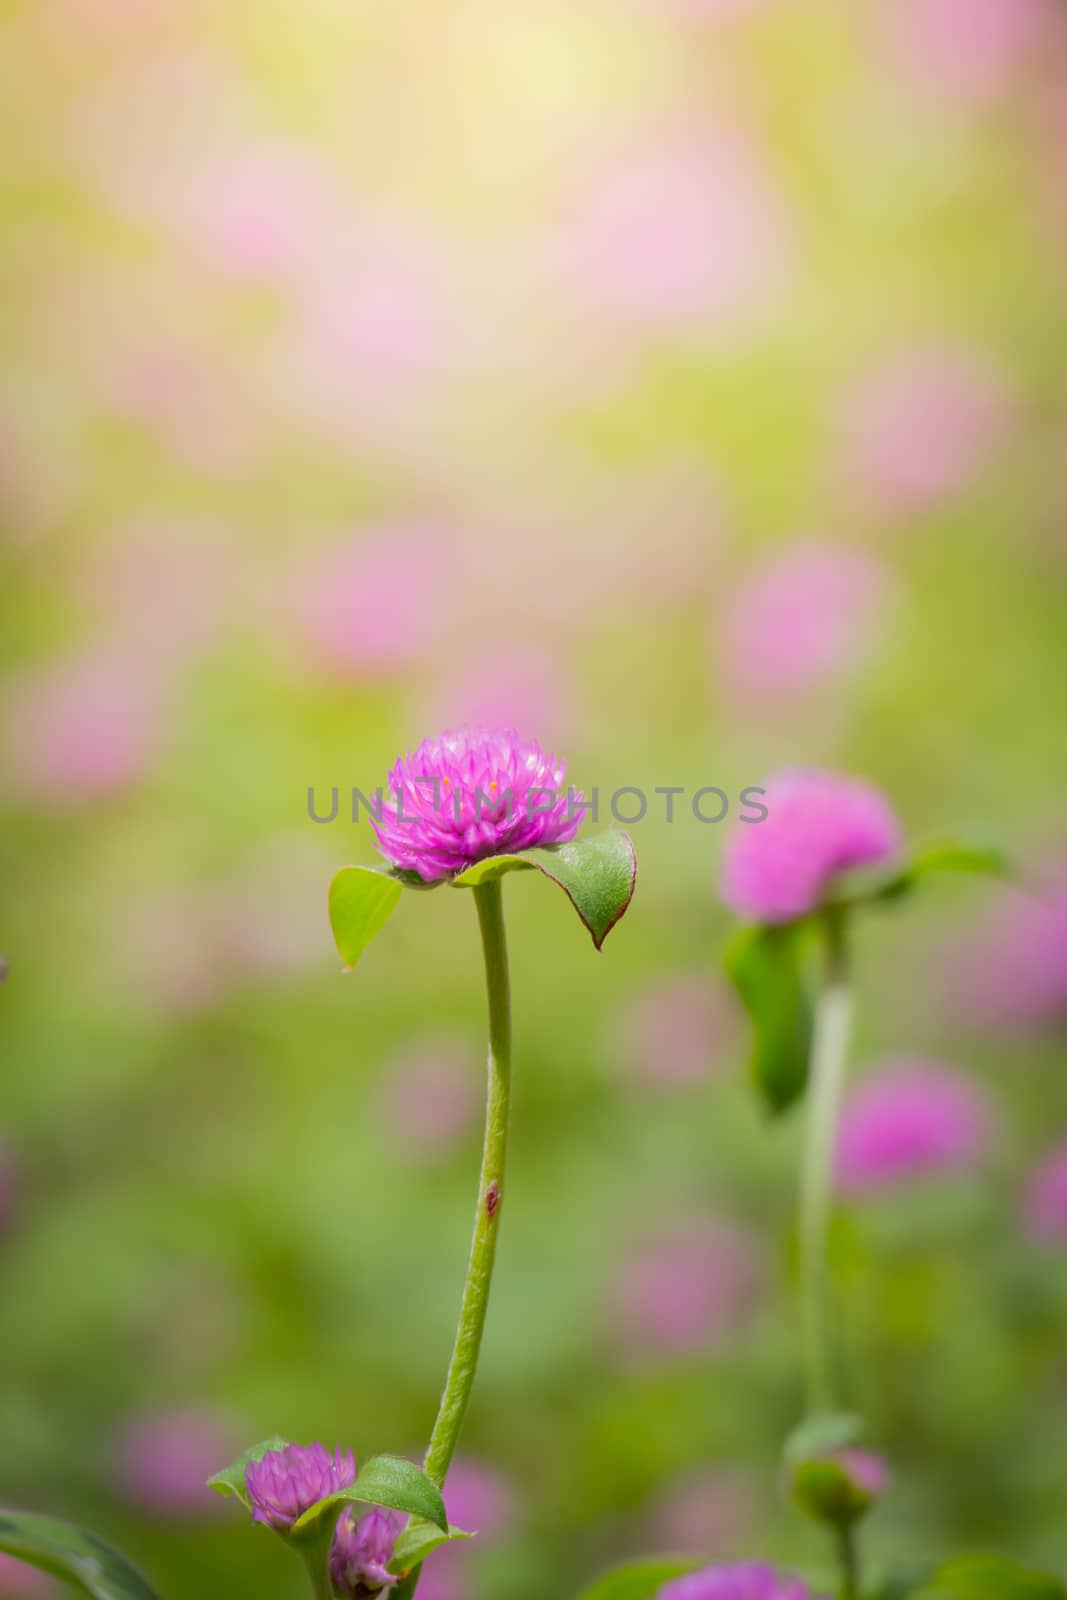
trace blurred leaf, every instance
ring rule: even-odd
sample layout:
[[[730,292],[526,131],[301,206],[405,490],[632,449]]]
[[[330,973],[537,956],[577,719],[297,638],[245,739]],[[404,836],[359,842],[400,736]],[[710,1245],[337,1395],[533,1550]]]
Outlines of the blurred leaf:
[[[808,1418],[791,1433],[784,1446],[783,1455],[787,1463],[796,1464],[835,1452],[840,1449],[855,1445],[863,1439],[867,1428],[863,1419],[855,1413],[824,1413]]]
[[[775,1113],[783,1112],[802,1096],[807,1082],[813,1026],[812,1008],[803,972],[803,944],[807,932],[801,925],[760,926],[742,928],[732,939],[725,953],[726,969],[736,987],[754,1026],[754,1042],[748,1070],[769,1108]]]
[[[977,1553],[952,1559],[937,1569],[927,1581],[923,1592],[951,1596],[955,1600],[1064,1600],[1065,1588],[1060,1578],[1027,1567],[1007,1557],[993,1553]]]
[[[125,1559],[93,1534],[70,1524],[47,1517],[0,1510],[0,1551],[64,1580],[99,1600],[158,1600],[155,1592]]]
[[[671,1579],[682,1576],[696,1569],[701,1564],[693,1558],[677,1558],[659,1557],[640,1560],[617,1567],[604,1574],[579,1596],[579,1600],[654,1600],[661,1587]]]
[[[420,1518],[415,1518],[399,1535],[396,1541],[391,1567],[400,1573],[406,1573],[422,1563],[432,1552],[447,1543],[469,1540],[474,1535],[450,1526],[446,1532]]]
[[[298,1538],[313,1529],[328,1512],[348,1504],[359,1503],[400,1511],[424,1519],[439,1528],[447,1537],[448,1525],[444,1503],[440,1491],[421,1468],[405,1458],[384,1455],[371,1458],[366,1462],[352,1485],[319,1501],[299,1518],[292,1531]]]
[[[332,879],[329,891],[329,914],[336,944],[347,971],[354,969],[363,951],[381,930],[402,895],[402,883],[386,869],[361,866],[349,866],[339,870]]]
[[[274,1436],[247,1449],[232,1463],[207,1480],[208,1487],[224,1495],[232,1495],[240,1499],[247,1509],[252,1509],[246,1485],[246,1472],[248,1465],[259,1461],[269,1453],[284,1450],[290,1442],[280,1436]]]
[[[836,881],[835,903],[847,906],[896,900],[912,892],[929,876],[941,872],[977,874],[1007,880],[1013,876],[1013,865],[1008,855],[1000,846],[988,841],[942,840],[919,847],[904,865],[889,872],[864,871],[842,874]]]
[[[629,908],[636,884],[637,864],[633,843],[625,832],[614,828],[602,834],[568,843],[534,848],[523,852],[486,858],[455,878],[454,887],[473,887],[513,871],[535,867],[565,891],[599,951],[608,934]]]

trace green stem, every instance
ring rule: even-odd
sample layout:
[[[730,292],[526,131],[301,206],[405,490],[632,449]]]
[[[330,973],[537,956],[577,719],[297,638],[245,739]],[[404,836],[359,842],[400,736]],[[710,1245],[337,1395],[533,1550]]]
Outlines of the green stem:
[[[860,1590],[858,1545],[854,1525],[840,1528],[838,1535],[838,1552],[842,1575],[841,1600],[858,1600]]]
[[[833,1407],[836,1388],[832,1333],[829,1251],[833,1166],[839,1110],[845,1076],[852,1017],[852,996],[847,969],[843,916],[828,914],[823,925],[827,944],[826,979],[816,1008],[809,1090],[809,1106],[800,1195],[800,1238],[804,1315],[804,1337],[808,1409],[812,1412]]]
[[[504,1187],[511,1090],[511,1025],[508,959],[500,880],[492,880],[473,888],[483,944],[489,1015],[488,1084],[484,1145],[472,1244],[453,1351],[435,1424],[423,1465],[429,1477],[442,1489],[455,1451],[473,1386],[486,1317]],[[395,1592],[396,1600],[407,1600],[414,1595],[420,1569],[416,1569]]]

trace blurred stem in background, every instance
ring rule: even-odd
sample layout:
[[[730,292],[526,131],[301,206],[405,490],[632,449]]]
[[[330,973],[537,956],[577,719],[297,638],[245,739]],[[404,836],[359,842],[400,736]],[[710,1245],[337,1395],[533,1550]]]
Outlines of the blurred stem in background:
[[[836,1363],[833,1338],[832,1291],[829,1252],[836,1132],[847,1062],[853,1007],[848,967],[844,911],[836,908],[825,910],[821,924],[825,945],[825,975],[816,1011],[810,1073],[808,1118],[800,1190],[800,1239],[808,1414],[833,1409],[836,1399]]]
[[[473,1239],[453,1351],[439,1409],[423,1466],[429,1477],[442,1489],[455,1452],[474,1381],[485,1322],[496,1249],[500,1207],[503,1196],[511,1093],[511,1027],[510,984],[501,882],[495,879],[473,888],[480,924],[485,964],[489,1018],[488,1084],[484,1144]],[[408,1600],[414,1595],[421,1569],[417,1569],[396,1591],[396,1600]]]

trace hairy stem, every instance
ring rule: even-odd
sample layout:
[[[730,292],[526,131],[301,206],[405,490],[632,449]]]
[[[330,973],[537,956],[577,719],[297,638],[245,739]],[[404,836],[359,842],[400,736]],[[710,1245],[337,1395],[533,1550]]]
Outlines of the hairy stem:
[[[826,975],[816,1011],[810,1075],[808,1119],[800,1189],[800,1237],[808,1411],[833,1408],[836,1388],[832,1327],[829,1252],[833,1173],[838,1117],[846,1069],[853,1005],[848,975],[842,917],[828,912],[824,926],[826,941]]]
[[[424,1462],[426,1474],[442,1489],[457,1445],[474,1382],[487,1311],[504,1186],[511,1091],[511,1025],[509,969],[500,880],[485,882],[473,890],[479,919],[484,956],[489,1018],[488,1080],[484,1145],[473,1237],[454,1346],[441,1401]],[[418,1568],[395,1592],[396,1600],[407,1600],[414,1594],[419,1574]]]

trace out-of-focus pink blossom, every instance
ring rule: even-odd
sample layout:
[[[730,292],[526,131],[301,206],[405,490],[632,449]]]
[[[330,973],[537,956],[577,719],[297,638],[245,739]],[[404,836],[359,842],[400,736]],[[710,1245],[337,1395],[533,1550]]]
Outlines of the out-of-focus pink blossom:
[[[774,923],[790,921],[817,908],[838,872],[891,861],[901,849],[900,826],[886,798],[874,787],[845,775],[820,769],[801,769],[782,773],[768,781],[761,801],[768,813],[763,820],[738,822],[726,846],[720,892],[727,905],[740,915],[755,921]]]
[[[575,688],[560,652],[532,642],[506,642],[487,635],[476,651],[464,643],[448,650],[449,659],[461,651],[454,663],[445,660],[440,673],[436,673],[422,713],[426,725],[443,725],[449,721],[468,726],[537,727],[548,741],[554,744],[567,737],[573,723]]]
[[[1067,1141],[1062,1141],[1041,1159],[1031,1174],[1025,1190],[1023,1206],[1023,1219],[1028,1235],[1042,1244],[1062,1246],[1067,1243]]]
[[[181,464],[206,477],[227,479],[246,471],[261,455],[264,435],[260,395],[208,350],[188,347],[166,334],[134,326],[116,331],[113,345],[100,356],[99,382],[106,414],[143,429]]]
[[[933,101],[980,108],[999,96],[1017,80],[1023,66],[1035,57],[1052,21],[1049,0],[883,0],[885,23],[891,49],[908,81]]]
[[[666,1090],[680,1089],[706,1081],[722,1064],[737,1036],[737,1014],[731,994],[706,974],[686,971],[672,973],[646,983],[633,994],[610,1029],[612,1054],[621,1056],[637,1081],[647,1087]]]
[[[1038,1030],[1067,1023],[1067,879],[1063,878],[1038,887],[1033,892],[1005,892],[994,910],[976,929],[964,931],[948,958],[951,991],[961,1012],[980,1026],[1006,1032]]]
[[[401,672],[432,652],[441,635],[448,594],[448,529],[399,524],[374,527],[322,552],[302,565],[294,580],[294,618],[303,658],[317,669],[343,679],[378,678]]]
[[[758,1503],[752,1484],[744,1473],[734,1468],[715,1468],[675,1480],[663,1493],[653,1509],[650,1520],[650,1544],[680,1554],[730,1556],[744,1546],[755,1523]]]
[[[970,1169],[982,1163],[995,1143],[996,1119],[992,1104],[982,1087],[966,1074],[936,1062],[905,1058],[888,1062],[855,1086],[845,1102],[839,1128],[836,1162],[837,1186],[846,1193],[865,1194],[918,1178]]]
[[[878,644],[893,583],[886,565],[870,552],[848,545],[805,539],[773,553],[742,582],[730,601],[722,637],[722,674],[734,698],[748,704],[787,704],[829,686],[861,668]]]
[[[685,1223],[642,1242],[622,1265],[612,1291],[612,1311],[615,1336],[624,1354],[638,1358],[659,1354],[686,1355],[729,1341],[750,1319],[762,1297],[764,1274],[754,1241],[739,1226],[719,1220]]]
[[[155,756],[161,736],[163,709],[153,683],[144,674],[136,658],[94,654],[37,669],[13,686],[6,709],[6,741],[16,790],[27,799],[62,808],[112,798],[133,786],[145,774]]]
[[[241,1441],[234,1422],[211,1411],[181,1410],[146,1414],[129,1422],[115,1441],[113,1455],[113,1476],[118,1492],[129,1505],[148,1515],[178,1519],[209,1517],[219,1511],[219,1497],[206,1487],[206,1480],[240,1452]]]
[[[565,252],[569,279],[592,313],[659,334],[705,329],[732,335],[772,306],[787,277],[792,249],[784,208],[762,152],[744,133],[728,128],[715,128],[630,151],[588,191],[573,223]]]
[[[0,1600],[41,1600],[45,1597],[58,1596],[61,1588],[41,1571],[0,1552]]]
[[[518,1518],[518,1497],[509,1479],[495,1467],[470,1456],[459,1456],[450,1470],[445,1488],[450,1521],[456,1525],[478,1533],[478,1539],[469,1545],[460,1542],[441,1549],[426,1563],[419,1586],[420,1600],[468,1600],[474,1586],[473,1568],[476,1564],[478,1548],[507,1536]]]
[[[413,1042],[388,1068],[383,1085],[384,1113],[389,1126],[389,1148],[395,1153],[407,1152],[419,1157],[448,1152],[478,1124],[482,1095],[480,1059],[454,1037],[428,1036]]]
[[[1014,408],[1004,379],[991,361],[980,352],[946,344],[931,344],[902,350],[889,356],[859,379],[845,397],[844,429],[848,473],[877,513],[906,518],[933,511],[971,483],[1006,441]]]

